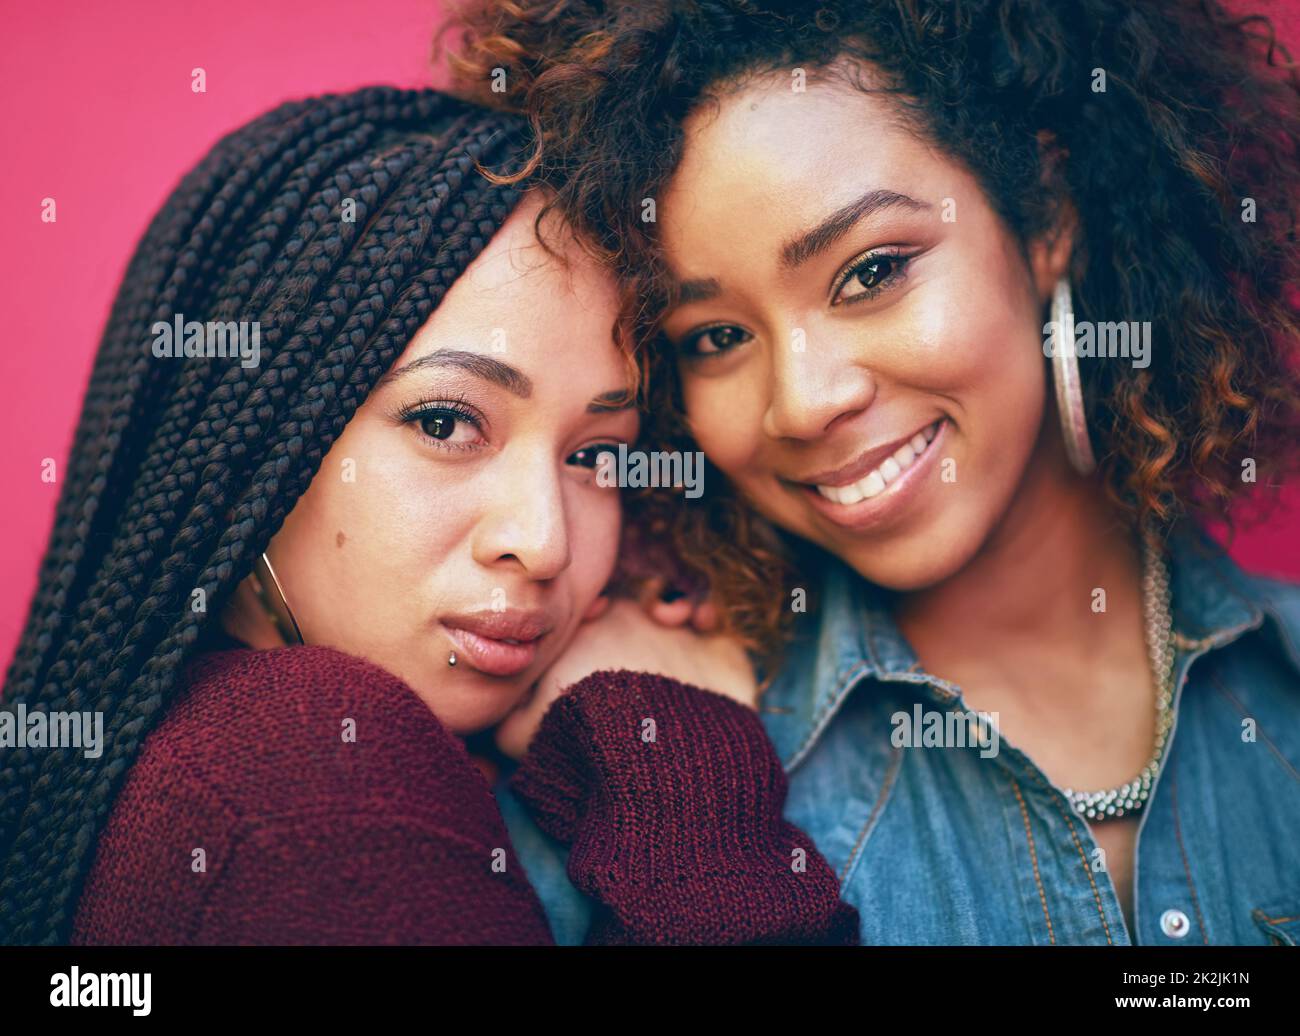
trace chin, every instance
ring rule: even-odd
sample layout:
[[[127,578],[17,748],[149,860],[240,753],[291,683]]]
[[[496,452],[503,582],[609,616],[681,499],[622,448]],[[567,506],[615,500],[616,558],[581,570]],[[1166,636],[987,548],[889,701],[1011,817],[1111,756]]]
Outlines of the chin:
[[[499,690],[495,694],[489,689],[467,688],[451,696],[443,695],[439,701],[429,703],[432,711],[450,732],[459,737],[465,737],[493,727],[506,717],[524,696],[524,690],[506,694]]]
[[[522,680],[509,683],[467,671],[451,681],[434,679],[429,685],[414,686],[416,693],[446,728],[457,737],[465,737],[493,727],[503,719],[526,697],[530,684]]]
[[[942,583],[962,570],[978,552],[985,535],[972,523],[938,523],[928,529],[869,543],[839,544],[828,548],[861,576],[873,584],[898,592],[920,591]]]

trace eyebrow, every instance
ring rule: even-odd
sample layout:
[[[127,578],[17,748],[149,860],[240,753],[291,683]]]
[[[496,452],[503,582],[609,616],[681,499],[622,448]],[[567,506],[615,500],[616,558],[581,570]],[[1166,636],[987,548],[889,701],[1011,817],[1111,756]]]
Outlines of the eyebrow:
[[[869,192],[834,212],[814,228],[788,241],[782,246],[780,257],[782,268],[793,269],[824,251],[848,232],[862,219],[889,208],[900,207],[910,211],[928,210],[930,205],[891,190],[877,189]]]
[[[903,194],[888,189],[875,189],[837,210],[813,228],[787,241],[780,250],[780,264],[783,269],[792,270],[824,251],[851,230],[857,223],[871,215],[890,208],[899,207],[911,211],[929,210],[932,206]],[[709,300],[721,294],[721,284],[716,278],[681,280],[676,287],[676,304],[680,305]]]
[[[623,390],[611,390],[596,396],[587,406],[587,413],[596,413],[617,412],[632,409],[636,406],[636,397]]]
[[[681,281],[677,286],[677,296],[676,300],[678,305],[685,305],[693,302],[706,301],[715,297],[721,292],[720,282],[714,278],[705,278]]]
[[[452,369],[461,370],[500,386],[519,398],[526,399],[531,397],[533,386],[531,379],[517,368],[498,359],[468,350],[440,350],[420,357],[385,374],[379,384],[385,384],[406,375],[429,369]],[[637,402],[623,390],[610,390],[597,395],[587,406],[588,413],[614,412],[634,408]]]

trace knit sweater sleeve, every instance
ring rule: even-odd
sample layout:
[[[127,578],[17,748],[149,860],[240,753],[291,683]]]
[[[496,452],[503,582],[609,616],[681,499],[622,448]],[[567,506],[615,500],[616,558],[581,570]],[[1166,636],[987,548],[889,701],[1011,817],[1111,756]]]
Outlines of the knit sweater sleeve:
[[[787,789],[784,771],[756,713],[730,699],[659,675],[604,670],[580,681],[548,709],[530,750],[509,783],[543,831],[571,847],[567,868],[573,885],[595,901],[589,944],[857,944],[858,912],[840,899],[838,878],[804,833],[781,817]]]
[[[449,733],[404,682],[363,660],[326,648],[296,647],[273,651],[227,651],[208,656],[191,668],[190,684],[143,746],[106,822],[74,922],[75,944],[461,944],[550,943],[552,938],[540,904],[515,856],[489,787],[459,740]]]

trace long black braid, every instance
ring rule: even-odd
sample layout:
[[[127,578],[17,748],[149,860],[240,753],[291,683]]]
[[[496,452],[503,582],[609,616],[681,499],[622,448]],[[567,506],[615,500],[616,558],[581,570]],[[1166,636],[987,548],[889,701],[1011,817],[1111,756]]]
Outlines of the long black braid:
[[[474,166],[510,171],[521,156],[521,124],[433,92],[373,88],[282,106],[225,138],[183,181],[152,222],[128,267],[94,365],[30,614],[3,690],[5,710],[104,712],[104,753],[96,760],[72,749],[6,748],[0,760],[0,942],[65,942],[98,834],[140,745],[178,690],[183,666],[308,484],[343,427],[449,288],[510,214],[520,188],[491,184]],[[178,314],[188,321],[260,321],[261,363],[246,369],[237,358],[156,358],[151,327]],[[195,589],[204,591],[205,609],[191,608]],[[345,199],[355,202],[355,220],[343,219]]]

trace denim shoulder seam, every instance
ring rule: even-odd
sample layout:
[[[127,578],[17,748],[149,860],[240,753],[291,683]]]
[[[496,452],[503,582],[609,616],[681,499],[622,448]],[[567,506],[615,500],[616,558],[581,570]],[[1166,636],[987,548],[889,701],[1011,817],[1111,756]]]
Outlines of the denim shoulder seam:
[[[1281,752],[1276,745],[1259,724],[1257,718],[1251,715],[1249,711],[1223,683],[1217,673],[1211,673],[1210,681],[1221,695],[1245,718],[1254,719],[1259,736],[1281,764],[1297,782],[1300,782],[1300,772],[1297,772],[1294,766]]]

